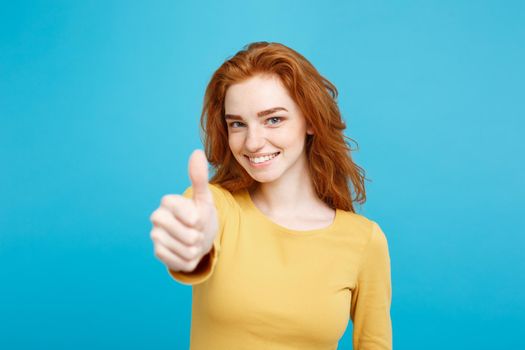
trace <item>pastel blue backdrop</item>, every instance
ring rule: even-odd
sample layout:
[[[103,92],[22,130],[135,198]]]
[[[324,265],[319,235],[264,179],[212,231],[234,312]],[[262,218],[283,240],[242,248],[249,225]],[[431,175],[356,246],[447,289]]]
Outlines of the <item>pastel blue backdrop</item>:
[[[201,146],[197,124],[205,86],[217,66],[251,41],[280,41],[305,55],[340,91],[339,103],[348,127],[346,134],[360,143],[354,159],[368,171],[368,201],[359,212],[379,222],[389,241],[392,266],[394,347],[398,349],[525,349],[525,340],[520,333],[525,329],[524,197],[525,56],[524,1],[276,1],[1,1],[0,18],[0,347],[4,349],[188,349],[192,289],[174,282],[153,255],[149,217],[163,194],[180,192],[188,185],[187,160],[192,150]],[[351,323],[338,348],[351,349]]]

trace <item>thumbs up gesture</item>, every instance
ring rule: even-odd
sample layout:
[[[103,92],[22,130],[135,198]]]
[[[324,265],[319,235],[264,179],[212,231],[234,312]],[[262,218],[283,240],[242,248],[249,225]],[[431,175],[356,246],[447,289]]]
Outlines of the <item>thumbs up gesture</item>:
[[[193,192],[192,198],[186,198],[180,195],[166,195],[162,198],[160,207],[151,214],[150,219],[153,224],[150,236],[154,245],[155,256],[173,271],[191,272],[195,269],[200,261],[211,249],[218,230],[218,220],[212,194],[208,186],[208,164],[205,154],[199,150],[195,150],[189,158],[189,171]]]

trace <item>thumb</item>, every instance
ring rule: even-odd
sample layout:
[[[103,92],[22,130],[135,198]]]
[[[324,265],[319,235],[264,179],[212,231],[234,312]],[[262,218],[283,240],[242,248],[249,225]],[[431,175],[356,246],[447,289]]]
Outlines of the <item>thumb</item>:
[[[191,155],[189,161],[189,174],[192,185],[193,191],[193,200],[197,203],[213,203],[213,198],[208,186],[208,163],[205,155],[202,150],[195,150]]]

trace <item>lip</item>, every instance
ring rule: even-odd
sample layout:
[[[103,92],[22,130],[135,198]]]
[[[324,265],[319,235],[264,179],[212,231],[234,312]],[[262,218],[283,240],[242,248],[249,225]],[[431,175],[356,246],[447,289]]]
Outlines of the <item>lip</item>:
[[[266,155],[272,155],[270,154],[278,153],[275,157],[267,161],[260,163],[256,164],[251,162],[248,156],[246,154],[245,156],[248,163],[251,167],[257,169],[266,167],[272,164],[274,160],[278,158],[280,156],[281,152],[279,151],[277,152],[263,154]]]

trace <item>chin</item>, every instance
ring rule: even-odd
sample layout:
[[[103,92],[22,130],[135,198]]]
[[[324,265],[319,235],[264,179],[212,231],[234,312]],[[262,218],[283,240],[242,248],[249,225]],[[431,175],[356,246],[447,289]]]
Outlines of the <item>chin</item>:
[[[274,174],[255,174],[248,172],[249,175],[256,181],[260,183],[270,183],[278,179],[279,177],[278,175]]]
[[[263,183],[270,183],[272,182],[276,180],[274,178],[270,178],[254,177],[252,176],[253,179],[257,182],[262,184]]]

